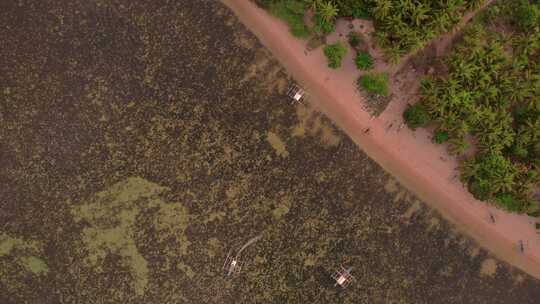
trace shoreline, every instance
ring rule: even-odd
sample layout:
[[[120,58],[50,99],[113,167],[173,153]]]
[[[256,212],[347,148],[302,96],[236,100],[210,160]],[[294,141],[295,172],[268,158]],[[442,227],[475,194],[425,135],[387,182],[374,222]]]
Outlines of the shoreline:
[[[357,72],[351,59],[351,51],[344,60],[348,63],[336,71],[326,67],[326,59],[319,48],[305,55],[306,42],[293,37],[285,24],[251,2],[244,0],[221,0],[224,4],[232,10],[239,19],[279,61],[294,78],[307,89],[310,95],[309,102],[329,118],[343,131],[370,157],[428,205],[438,211],[461,232],[475,240],[478,244],[499,259],[517,267],[535,278],[540,279],[540,236],[534,227],[532,218],[525,215],[508,214],[486,203],[475,200],[459,181],[453,179],[457,161],[447,153],[445,146],[432,144],[427,130],[421,129],[413,132],[407,128],[400,130],[395,128],[402,120],[401,115],[407,101],[394,99],[379,117],[372,119],[370,114],[362,107],[362,97],[356,93],[355,83]],[[525,247],[524,253],[518,250],[520,239]],[[495,224],[488,221],[491,214],[497,219]],[[363,129],[370,127],[370,134],[364,134]]]

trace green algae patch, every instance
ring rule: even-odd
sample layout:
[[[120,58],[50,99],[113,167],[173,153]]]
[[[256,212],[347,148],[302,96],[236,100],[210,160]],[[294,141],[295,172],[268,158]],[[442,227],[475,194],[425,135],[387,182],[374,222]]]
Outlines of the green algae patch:
[[[287,150],[286,151],[286,146],[282,139],[276,133],[269,131],[267,133],[267,140],[275,151],[277,155],[283,157],[287,157],[289,154]]]
[[[139,215],[153,214],[152,223],[159,237],[163,239],[175,237],[181,245],[174,248],[169,248],[163,253],[167,256],[176,256],[186,254],[189,243],[184,233],[189,221],[187,209],[179,203],[169,204],[162,201],[159,195],[170,189],[137,177],[132,177],[116,184],[104,191],[97,193],[91,202],[76,207],[71,211],[76,222],[83,221],[90,224],[83,229],[82,238],[88,252],[85,262],[100,269],[101,262],[109,254],[116,254],[122,257],[123,261],[131,271],[135,290],[138,295],[143,295],[148,284],[149,268],[147,260],[142,256],[137,247],[136,241],[139,231],[137,224],[137,219]],[[157,212],[149,212],[157,208]]]
[[[290,198],[286,197],[282,199],[281,198],[280,202],[272,212],[273,216],[278,220],[282,218],[284,216],[289,212],[291,207],[291,203]]]
[[[0,291],[4,288],[9,292],[14,292],[29,288],[28,282],[32,274],[37,276],[49,273],[49,269],[45,261],[41,257],[43,252],[41,242],[30,240],[9,235],[5,233],[0,233]]]
[[[12,237],[5,233],[0,233],[0,257],[5,256],[11,254],[13,250],[22,251],[26,251],[30,252],[37,253],[41,251],[41,247],[39,243],[35,241],[30,240],[26,240],[16,237]]]
[[[10,254],[10,253],[15,247],[20,246],[23,244],[22,240],[16,238],[12,238],[6,235],[7,234],[3,234],[1,235],[0,236],[0,257]]]
[[[41,259],[34,256],[26,256],[28,257],[23,257],[20,259],[23,266],[29,271],[37,275],[44,273],[47,273],[49,269],[48,268],[47,264]]]

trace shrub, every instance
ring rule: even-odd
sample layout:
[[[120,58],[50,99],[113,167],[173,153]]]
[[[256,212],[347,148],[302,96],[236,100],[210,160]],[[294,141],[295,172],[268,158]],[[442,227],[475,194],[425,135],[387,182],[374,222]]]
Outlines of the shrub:
[[[496,196],[495,200],[499,206],[508,211],[513,212],[519,212],[523,210],[521,202],[511,194],[507,193],[503,193]]]
[[[340,67],[343,59],[345,55],[347,52],[347,50],[341,43],[337,42],[337,43],[329,45],[327,45],[324,49],[324,53],[328,60],[328,66],[331,68],[336,69]]]
[[[531,216],[532,217],[540,217],[540,210],[538,210],[536,211],[527,213],[527,215]]]
[[[335,24],[326,20],[319,14],[315,14],[314,19],[315,27],[314,25],[313,31],[317,33],[321,33],[327,34],[331,33],[335,31]]]
[[[533,4],[528,1],[530,0],[522,0],[517,7],[515,16],[515,20],[518,26],[524,31],[529,31],[533,29],[540,24],[540,8],[538,4]]]
[[[356,49],[358,47],[364,44],[365,44],[364,38],[363,38],[362,34],[352,31],[348,34],[348,41],[351,47]]]
[[[470,193],[474,196],[473,197],[479,200],[487,200],[489,199],[491,194],[488,185],[480,183],[479,181],[474,181],[472,182],[471,182],[468,188]]]
[[[522,106],[517,106],[512,109],[514,120],[516,123],[521,124],[525,123],[530,116],[530,114],[527,108]]]
[[[370,16],[369,12],[370,6],[370,0],[336,0],[333,2],[336,2],[339,10],[339,15],[342,16],[358,18],[369,18]]]
[[[441,130],[436,130],[433,137],[433,141],[438,144],[441,144],[446,142],[449,140],[449,136],[448,132]]]
[[[467,0],[466,7],[468,9],[477,9],[481,7],[481,5],[486,1],[482,0],[469,0],[468,2]]]
[[[415,130],[416,128],[425,126],[429,124],[432,120],[432,118],[424,104],[420,102],[407,108],[403,115],[405,121],[407,125],[410,129]]]
[[[489,24],[494,22],[501,12],[501,8],[497,5],[493,5],[486,8],[486,9],[479,13],[479,20],[485,24]]]
[[[375,74],[377,73],[368,73],[368,74],[361,76],[358,81],[358,85],[363,89],[369,93],[378,96],[389,96],[388,81],[389,77],[387,73]]]
[[[355,63],[358,69],[362,70],[366,70],[370,69],[373,65],[373,60],[371,56],[368,52],[359,52],[356,57],[355,59]]]
[[[511,152],[512,154],[513,155],[521,159],[526,159],[528,156],[528,150],[520,146],[516,145],[512,148]]]
[[[305,7],[303,2],[298,0],[281,0],[274,2],[270,3],[269,7],[272,14],[281,19],[287,23],[292,34],[297,37],[304,37],[308,36],[310,32],[308,27],[305,25],[304,20]]]
[[[527,204],[526,199],[521,199],[521,194],[512,191],[516,182],[521,179],[519,169],[508,159],[504,157],[501,152],[490,152],[490,153],[478,155],[466,161],[463,166],[462,177],[465,181],[469,181],[469,190],[475,197],[481,200],[495,199],[497,204],[511,211],[519,211],[523,212]]]

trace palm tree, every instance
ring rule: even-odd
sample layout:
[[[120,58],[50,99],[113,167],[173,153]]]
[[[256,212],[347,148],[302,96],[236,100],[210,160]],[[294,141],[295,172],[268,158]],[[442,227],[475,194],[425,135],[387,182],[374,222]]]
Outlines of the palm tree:
[[[390,14],[390,13],[392,6],[392,2],[389,0],[380,0],[382,1],[377,1],[376,6],[372,9],[372,13],[376,20],[381,21],[387,18]]]
[[[304,0],[304,2],[308,8],[314,10],[312,11],[316,12],[318,8],[321,3],[321,0]]]
[[[526,144],[533,144],[539,142],[540,142],[540,118],[537,118],[537,119],[533,121],[532,119],[527,119],[523,125],[521,125],[518,131],[519,137]]]
[[[456,155],[461,155],[467,150],[469,146],[467,141],[466,138],[462,137],[454,137],[456,138],[451,138],[449,141],[449,149],[451,154]]]
[[[494,182],[494,188],[496,192],[510,192],[514,189],[516,182],[515,183],[516,172],[508,172],[508,174],[504,175],[498,179]]]
[[[414,22],[416,26],[420,27],[421,23],[426,19],[429,18],[430,8],[427,6],[421,3],[420,2],[417,6],[412,9],[411,13],[411,17]]]
[[[479,8],[483,3],[483,0],[468,0],[466,4],[467,9],[472,10]]]
[[[329,2],[321,2],[319,7],[318,12],[323,19],[323,20],[327,22],[331,22],[336,18],[338,13],[338,9],[332,2],[328,1]]]
[[[466,183],[470,181],[470,179],[478,175],[480,170],[480,166],[475,160],[475,158],[473,158],[465,161],[459,165],[460,177],[460,179]]]

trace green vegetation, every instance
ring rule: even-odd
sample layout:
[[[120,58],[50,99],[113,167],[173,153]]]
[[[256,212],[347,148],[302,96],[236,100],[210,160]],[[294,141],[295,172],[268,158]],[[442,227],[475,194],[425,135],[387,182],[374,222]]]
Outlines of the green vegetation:
[[[515,21],[522,31],[531,31],[535,30],[535,27],[538,27],[540,19],[540,3],[532,3],[527,0],[521,0],[517,6],[515,13],[516,16]]]
[[[397,62],[401,56],[407,53],[418,49],[422,47],[430,40],[442,33],[451,30],[462,18],[466,10],[477,7],[484,2],[483,0],[437,1],[423,0],[419,1],[405,0],[380,0],[376,1],[370,1],[371,5],[370,10],[372,16],[376,27],[375,38],[380,47],[384,49],[387,56],[392,62]]]
[[[361,70],[367,70],[372,68],[373,64],[373,59],[369,53],[367,52],[359,52],[356,57],[355,59],[355,63],[358,69]]]
[[[358,85],[363,89],[370,94],[377,96],[385,96],[385,97],[389,95],[388,83],[389,77],[387,73],[369,73],[361,76],[358,80]]]
[[[308,8],[312,9],[315,14],[313,20],[315,24],[314,28],[314,32],[327,34],[335,31],[335,20],[338,15],[339,10],[331,1],[313,0],[304,0],[304,2]]]
[[[417,104],[410,106],[405,110],[404,115],[404,119],[408,127],[414,130],[419,127],[424,127],[428,125],[432,120],[432,119],[425,105],[421,103],[417,103]]]
[[[365,18],[369,18],[371,14],[370,13],[370,9],[375,0],[331,0],[336,4],[339,11],[339,15],[344,17]]]
[[[96,194],[92,202],[75,207],[71,212],[75,222],[84,222],[88,225],[82,230],[82,242],[85,246],[87,255],[84,262],[97,268],[111,251],[124,260],[124,264],[134,275],[133,288],[138,295],[143,295],[148,283],[148,263],[138,250],[135,238],[137,234],[135,230],[137,218],[141,213],[152,214],[156,223],[153,228],[159,235],[160,240],[174,240],[174,251],[168,248],[162,251],[162,255],[172,259],[185,254],[190,243],[184,233],[189,221],[189,215],[185,207],[178,203],[167,203],[162,201],[159,195],[169,189],[136,177],[131,177],[110,187],[106,190]]]
[[[271,13],[277,17],[283,20],[287,23],[292,34],[297,37],[306,37],[309,35],[310,31],[304,22],[305,7],[303,2],[298,0],[281,0],[269,2],[268,6]]]
[[[479,7],[485,0],[478,0],[440,1],[421,0],[417,1],[409,0],[334,0],[339,10],[340,16],[345,16],[359,18],[371,17],[376,27],[375,38],[379,46],[383,48],[388,59],[396,63],[402,55],[420,48],[427,42],[442,33],[451,30],[461,19],[467,10]]]
[[[314,18],[314,22],[315,24],[313,28],[313,31],[317,33],[322,33],[327,34],[331,33],[335,31],[335,25],[333,21],[328,21],[319,14],[315,14]]]
[[[48,268],[47,264],[42,260],[41,259],[34,256],[25,256],[20,258],[22,264],[26,270],[33,273],[38,275],[41,274],[47,273],[49,269]]]
[[[449,135],[447,131],[440,130],[436,130],[433,137],[433,141],[438,144],[441,144],[447,142],[449,139]]]
[[[338,15],[338,8],[330,1],[320,1],[318,6],[316,10],[316,13],[321,16],[321,18],[327,22],[333,22]]]
[[[405,111],[404,116],[410,128],[425,126],[432,118],[438,127],[438,132],[444,132],[445,136],[435,135],[436,140],[448,140],[451,153],[463,154],[471,144],[476,147],[476,154],[463,163],[461,178],[475,197],[482,200],[490,201],[507,210],[515,212],[533,212],[539,207],[532,195],[539,185],[538,172],[540,165],[540,84],[540,56],[540,32],[536,15],[539,4],[529,1],[521,1],[519,5],[499,3],[490,8],[474,23],[467,28],[461,41],[446,61],[449,75],[429,79],[423,82],[421,102]],[[499,34],[497,24],[505,24],[509,28]]]
[[[537,211],[533,211],[527,212],[527,216],[528,215],[532,217],[540,217],[540,210],[535,210]]]
[[[324,53],[328,60],[328,66],[331,68],[336,69],[340,67],[343,59],[347,52],[347,48],[343,46],[340,42],[336,42],[338,43],[327,45],[324,49]]]
[[[388,59],[397,62],[402,55],[420,48],[427,42],[442,33],[451,30],[461,19],[466,11],[480,6],[485,0],[460,0],[456,1],[404,0],[330,0],[326,2],[314,0],[305,0],[306,2],[333,3],[337,9],[339,17],[372,18],[376,27],[375,38],[379,45],[384,49]]]
[[[478,8],[486,0],[464,0],[442,1],[418,0],[285,0],[256,0],[260,5],[270,8],[274,15],[278,16],[287,22],[294,33],[301,37],[306,33],[303,18],[305,9],[312,9],[315,13],[314,20],[315,26],[313,30],[319,33],[329,33],[335,31],[334,22],[337,17],[372,18],[376,29],[375,39],[379,46],[384,49],[387,59],[396,63],[404,54],[421,48],[430,40],[442,33],[451,30],[461,19],[467,10]],[[523,26],[529,26],[536,21],[539,15],[537,9],[524,6],[521,12]]]
[[[267,9],[275,16],[285,21],[288,25],[294,36],[303,38],[308,36],[310,34],[311,30],[316,33],[322,33],[327,34],[335,31],[335,20],[340,10],[333,1],[311,0],[256,0],[255,2],[259,5]],[[314,27],[310,30],[304,21],[306,9],[311,9],[315,14],[313,18]]]
[[[486,154],[480,154],[464,163],[462,177],[465,180],[470,180],[471,188],[471,192],[477,199],[486,200],[495,197],[495,194],[499,194],[498,199],[509,200],[513,200],[512,196],[508,195],[508,191],[511,191],[518,172],[516,167],[512,166],[510,160],[497,153],[488,153]]]
[[[351,31],[348,35],[348,41],[351,47],[356,49],[356,48],[361,46],[366,43],[361,33],[353,31]]]

